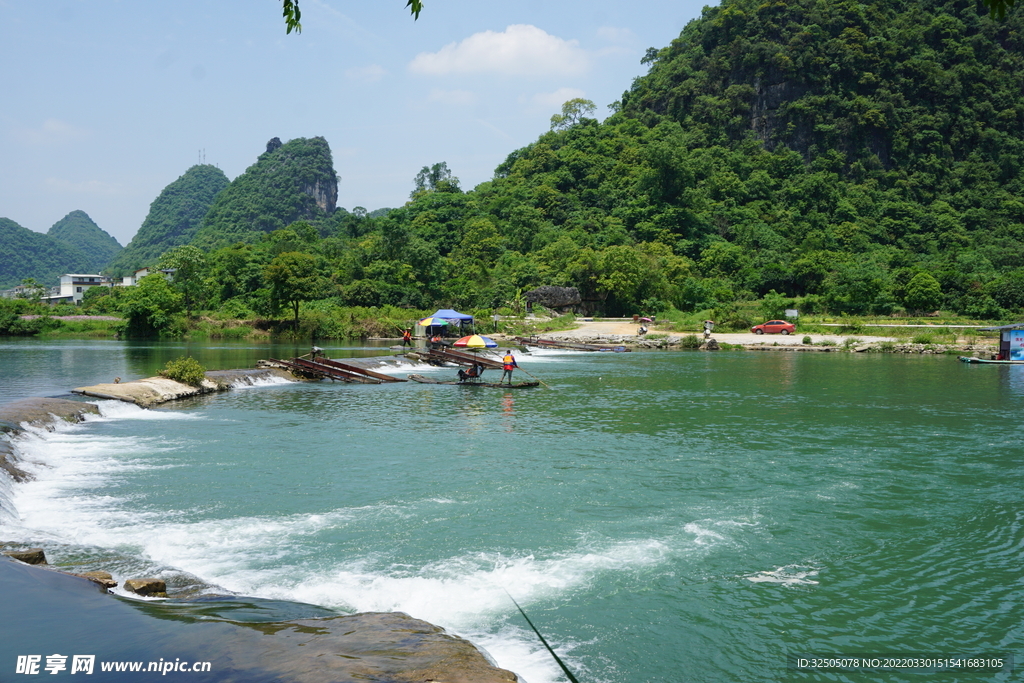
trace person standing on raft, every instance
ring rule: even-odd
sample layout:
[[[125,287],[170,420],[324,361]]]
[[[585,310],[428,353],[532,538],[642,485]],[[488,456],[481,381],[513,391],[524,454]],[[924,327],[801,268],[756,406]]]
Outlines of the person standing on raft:
[[[407,345],[409,346],[413,346],[412,339],[411,329],[404,329],[402,337],[402,343],[403,347]]]
[[[510,385],[512,382],[512,374],[514,369],[518,366],[516,360],[511,352],[508,352],[503,358],[503,374],[499,384],[503,383],[507,375]]]

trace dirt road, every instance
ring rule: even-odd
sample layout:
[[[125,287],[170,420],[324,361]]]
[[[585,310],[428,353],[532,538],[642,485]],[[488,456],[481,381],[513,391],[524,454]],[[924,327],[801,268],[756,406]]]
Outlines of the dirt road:
[[[575,330],[547,333],[543,337],[555,339],[578,340],[585,338],[619,336],[626,337],[631,336],[636,337],[638,325],[630,321],[617,320],[595,321],[585,321],[579,320]],[[810,336],[813,344],[828,340],[841,344],[846,337],[838,334],[814,334],[806,335],[799,333],[791,335],[758,335],[750,333],[725,333],[715,332],[712,336],[720,343],[751,345],[765,344],[794,345],[801,345],[804,336]],[[896,341],[894,337],[859,335],[853,335],[864,343],[888,341]],[[692,333],[669,333],[669,339],[677,339]],[[655,329],[651,329],[649,334],[662,334]]]

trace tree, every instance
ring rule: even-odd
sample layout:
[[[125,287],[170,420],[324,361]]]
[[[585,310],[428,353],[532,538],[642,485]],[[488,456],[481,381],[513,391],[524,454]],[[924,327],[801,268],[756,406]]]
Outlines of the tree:
[[[276,308],[284,304],[290,304],[293,310],[295,327],[298,330],[300,302],[314,300],[325,295],[330,282],[321,275],[317,258],[301,252],[286,252],[276,257],[264,270],[264,275],[271,289],[271,296]]]
[[[207,263],[205,254],[199,248],[189,245],[183,245],[166,252],[161,258],[159,267],[164,270],[173,270],[172,283],[172,288],[181,294],[186,311],[187,317],[191,318],[194,308],[200,305],[206,300],[210,287],[206,279]]]
[[[930,273],[920,272],[911,279],[907,285],[903,302],[907,309],[919,312],[924,311],[932,311],[938,308],[942,302],[942,289],[940,284]]]
[[[283,4],[283,15],[286,26],[286,34],[290,34],[293,30],[297,33],[301,33],[302,28],[300,23],[301,13],[299,6],[299,0],[282,0]],[[421,11],[422,11],[423,5],[421,0],[407,0],[406,7],[410,8],[411,15],[417,20]],[[1007,0],[1012,4],[1013,0]]]
[[[775,319],[783,317],[789,301],[784,295],[778,293],[773,289],[764,295],[759,305],[759,309],[763,317],[767,319]]]
[[[18,298],[24,298],[36,302],[40,301],[47,293],[48,289],[36,281],[35,278],[26,278],[21,280],[21,290],[18,295]]]
[[[553,115],[550,120],[550,130],[566,130],[581,122],[585,115],[593,114],[596,110],[596,106],[593,101],[581,98],[575,98],[565,102],[562,106],[562,113]]]
[[[461,192],[458,179],[447,166],[447,162],[439,162],[430,167],[424,166],[414,179],[415,188],[409,197],[414,198],[418,195],[425,192],[446,192],[457,193]]]
[[[174,320],[174,316],[181,311],[182,296],[174,291],[162,273],[155,273],[142,278],[134,287],[126,287],[120,297],[119,308],[124,317],[125,333],[127,337],[146,337],[157,336],[169,330]]]

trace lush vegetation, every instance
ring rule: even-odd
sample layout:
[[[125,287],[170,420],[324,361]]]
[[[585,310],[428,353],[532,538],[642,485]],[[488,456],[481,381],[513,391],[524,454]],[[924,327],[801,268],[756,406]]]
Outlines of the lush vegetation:
[[[652,314],[689,323],[707,314],[734,330],[794,307],[819,316],[959,315],[974,320],[1004,320],[1024,313],[1024,34],[1020,7],[998,22],[963,0],[792,1],[728,0],[688,25],[669,47],[647,51],[648,74],[636,80],[603,123],[590,117],[595,105],[581,98],[566,103],[537,141],[510,154],[491,179],[467,193],[444,161],[424,168],[413,179],[411,200],[395,210],[335,209],[336,178],[324,139],[272,140],[259,161],[215,197],[187,251],[182,243],[162,256],[161,266],[177,269],[173,282],[151,275],[140,287],[94,295],[89,305],[125,314],[127,335],[183,334],[203,319],[277,320],[272,331],[333,337],[361,327],[349,311],[377,311],[387,326],[440,306],[483,311],[518,307],[525,291],[542,284],[577,287],[585,313],[604,315]]]
[[[158,373],[164,377],[186,384],[198,387],[205,378],[206,369],[196,360],[189,356],[181,356],[166,363],[165,368]]]
[[[99,273],[108,266],[117,254],[122,251],[121,245],[110,235],[97,226],[84,211],[76,210],[71,212],[51,227],[47,234],[82,252],[88,258],[88,266],[84,273]]]
[[[110,265],[110,270],[117,275],[127,275],[138,269],[155,264],[162,254],[175,247],[187,244],[192,240],[215,198],[228,184],[228,179],[218,167],[203,164],[191,167],[186,173],[167,186],[152,203],[148,214],[132,241]]]
[[[48,287],[57,285],[61,275],[68,273],[89,273],[90,259],[78,249],[59,239],[30,230],[6,218],[0,218],[0,288],[7,288],[21,284],[22,280],[32,278]]]
[[[201,248],[208,249],[238,242],[254,242],[262,236],[300,219],[315,220],[323,218],[335,210],[337,198],[337,177],[328,143],[323,137],[299,138],[283,144],[277,137],[270,141],[264,154],[215,198],[192,242]]]

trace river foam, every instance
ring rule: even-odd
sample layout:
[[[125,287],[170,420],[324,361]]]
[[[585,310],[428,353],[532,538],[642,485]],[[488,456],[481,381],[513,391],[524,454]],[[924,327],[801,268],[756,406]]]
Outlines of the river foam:
[[[561,671],[520,617],[510,596],[529,614],[545,612],[574,601],[596,583],[610,583],[661,567],[682,556],[705,554],[733,543],[732,536],[743,523],[709,519],[686,522],[667,535],[617,539],[581,532],[574,546],[543,551],[475,550],[415,564],[370,550],[346,558],[324,554],[319,535],[355,524],[384,530],[405,519],[422,517],[426,508],[458,506],[464,501],[438,497],[337,508],[321,512],[197,519],[190,510],[157,509],[118,491],[118,481],[135,474],[182,466],[167,455],[186,447],[175,435],[180,428],[208,419],[203,413],[142,409],[127,403],[100,401],[101,414],[80,425],[58,425],[54,431],[28,429],[16,441],[35,480],[12,487],[20,519],[3,530],[10,540],[68,546],[100,563],[89,568],[109,570],[118,581],[142,575],[158,576],[173,584],[194,586],[197,576],[209,590],[320,605],[344,612],[401,611],[441,626],[472,641],[487,652],[499,666],[512,670],[531,683],[552,683],[561,679]],[[585,662],[572,654],[582,643],[545,633],[558,654],[577,672],[583,672]],[[130,423],[157,423],[168,423],[158,436],[140,436]],[[120,560],[104,560],[105,553]]]

